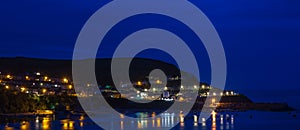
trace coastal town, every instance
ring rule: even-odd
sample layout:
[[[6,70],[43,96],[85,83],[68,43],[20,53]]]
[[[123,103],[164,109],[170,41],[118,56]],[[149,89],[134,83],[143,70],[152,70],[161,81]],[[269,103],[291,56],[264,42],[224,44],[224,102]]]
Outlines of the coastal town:
[[[189,92],[195,92],[199,94],[195,103],[194,108],[201,109],[203,106],[205,101],[209,101],[209,105],[204,107],[230,109],[247,110],[252,104],[254,108],[258,107],[263,108],[271,104],[258,104],[253,105],[250,99],[234,91],[222,90],[213,87],[205,83],[201,83],[189,86],[184,86],[182,85],[178,87],[174,86],[163,86],[164,84],[161,79],[154,77],[147,77],[148,81],[137,81],[132,83],[134,87],[130,87],[130,83],[120,83],[121,88],[127,91],[122,91],[123,93],[118,92],[115,86],[111,85],[96,86],[100,90],[99,92],[91,91],[81,91],[76,93],[73,82],[71,77],[52,77],[43,72],[36,72],[20,74],[16,75],[12,73],[4,73],[0,72],[0,80],[1,90],[7,93],[22,94],[29,98],[36,99],[32,102],[41,102],[40,99],[52,97],[52,100],[47,99],[46,102],[43,107],[37,107],[37,109],[31,109],[31,112],[34,112],[38,114],[52,113],[59,108],[63,110],[73,110],[82,111],[76,97],[91,97],[98,94],[101,94],[113,103],[118,101],[118,99],[123,100],[152,100],[168,102],[176,101],[186,103],[192,102],[185,94]],[[177,82],[181,79],[177,76],[175,77],[168,78],[167,82]],[[61,97],[67,97],[71,99],[69,103],[67,101],[59,102],[56,98]],[[116,108],[121,107],[124,105],[128,107],[125,101],[124,102],[115,106]],[[85,87],[90,87],[96,84],[87,83]],[[2,105],[2,112],[6,112],[3,107],[6,107]],[[18,112],[28,112],[28,109]],[[222,98],[220,102],[216,100]],[[283,108],[286,106],[282,105],[280,106]],[[150,83],[152,87],[148,87]],[[154,106],[159,108],[159,106]],[[55,102],[51,102],[55,100]],[[278,104],[273,106],[277,106]]]
[[[233,119],[235,115],[221,114],[225,112],[254,110],[271,111],[293,111],[293,109],[284,103],[256,103],[252,101],[246,96],[234,90],[223,90],[212,86],[206,83],[200,82],[197,84],[181,84],[181,77],[174,74],[176,70],[169,69],[172,73],[167,75],[167,79],[162,79],[158,77],[144,76],[149,71],[142,72],[152,66],[148,66],[137,70],[139,75],[134,76],[132,82],[119,82],[116,87],[107,77],[100,77],[98,84],[92,83],[81,84],[80,88],[96,88],[100,91],[90,91],[91,89],[77,89],[70,73],[67,69],[70,61],[55,61],[31,59],[25,59],[21,58],[17,63],[23,64],[27,67],[15,68],[11,61],[9,65],[4,64],[11,59],[5,59],[0,69],[0,96],[1,100],[0,107],[0,122],[3,124],[11,122],[17,122],[16,126],[5,125],[5,129],[13,128],[28,129],[34,125],[29,122],[35,122],[36,128],[43,129],[48,129],[53,128],[50,121],[61,120],[56,126],[60,126],[64,129],[70,129],[86,127],[92,124],[95,128],[95,124],[86,120],[88,114],[83,110],[77,98],[89,100],[101,94],[104,97],[111,107],[120,112],[120,117],[129,116],[133,113],[133,116],[151,117],[170,107],[176,101],[182,105],[193,104],[190,113],[192,114],[186,117],[172,113],[164,112],[161,117],[155,117],[154,125],[158,127],[166,127],[172,124],[171,119],[180,121],[180,127],[184,125],[185,120],[193,119],[196,125],[202,124],[203,128],[211,122],[199,117],[199,113],[207,108],[208,112],[212,111],[211,123],[216,124],[217,119],[222,123],[234,124],[228,119]],[[141,63],[153,64],[162,68],[172,68],[172,66],[159,62],[139,59]],[[142,118],[138,122],[137,127],[142,128],[149,127],[144,121],[149,121]],[[196,93],[196,100],[191,100],[188,95],[190,93]],[[44,65],[54,66],[49,63],[59,64],[60,66],[56,68],[52,68]],[[101,60],[101,67],[105,68],[107,60]],[[134,101],[143,101],[150,102],[142,105]],[[24,118],[32,119],[32,121],[24,121]],[[36,62],[41,64],[36,69]],[[101,72],[106,73],[106,69],[101,69]],[[135,115],[140,112],[144,115]],[[20,122],[15,120],[20,118]]]
[[[76,94],[75,92],[73,83],[70,77],[50,77],[45,73],[41,72],[37,72],[29,73],[18,75],[14,75],[10,73],[0,73],[0,81],[2,88],[7,90],[39,96],[59,95],[66,94],[69,96],[79,96],[81,97],[92,96],[100,93],[90,92],[81,92]],[[181,101],[187,101],[184,98],[184,93],[177,93],[175,87],[162,86],[163,84],[161,80],[155,78],[155,81],[152,80],[151,83],[153,87],[149,88],[145,87],[149,83],[146,81],[139,81],[132,83],[135,87],[128,87],[130,83],[121,83],[122,88],[126,88],[127,92],[123,95],[117,92],[117,88],[111,85],[98,86],[101,91],[107,94],[105,95],[112,98],[121,98],[126,97],[144,100],[153,100],[158,98],[153,96],[148,95],[148,93],[156,94],[163,93],[159,99],[172,100],[177,99]],[[225,96],[234,96],[238,94],[233,91],[211,92],[210,94],[209,90],[214,89],[214,88],[206,84],[200,85],[186,86],[180,86],[180,89],[184,90],[195,91],[199,91],[200,88],[201,93],[199,93],[199,97]],[[169,80],[181,80],[177,78],[169,78]],[[86,88],[91,86],[94,84],[86,84]]]
[[[45,73],[41,72],[25,73],[26,74],[15,75],[11,73],[0,73],[0,84],[2,88],[7,90],[39,96],[52,95],[59,95],[66,94],[70,96],[79,96],[83,97],[88,96],[93,96],[93,94],[99,94],[94,92],[87,92],[75,93],[73,82],[70,77],[53,77],[49,76]],[[162,86],[163,84],[160,79],[154,78],[156,80],[151,80],[150,82],[144,81],[139,81],[131,83],[136,87],[128,87],[130,83],[124,83],[120,84],[121,87],[126,88],[128,95],[122,95],[118,93],[116,87],[110,85],[98,86],[101,91],[107,93],[109,97],[115,98],[119,98],[126,97],[138,99],[151,100],[156,99],[156,97],[148,95],[148,93],[152,93],[156,94],[159,93],[163,93],[159,99],[168,99],[173,100],[177,99],[181,101],[185,101],[183,93],[176,93],[177,89],[172,86]],[[239,94],[233,91],[221,91],[208,85],[209,84],[200,83],[192,86],[180,86],[180,89],[188,91],[199,91],[199,97],[227,96],[238,96]],[[169,81],[180,80],[177,75],[177,77],[168,79]],[[147,85],[150,83],[153,87],[147,89]],[[89,87],[95,84],[86,84],[86,87]],[[211,92],[209,91],[213,89],[216,91]],[[135,91],[137,93],[131,93]]]

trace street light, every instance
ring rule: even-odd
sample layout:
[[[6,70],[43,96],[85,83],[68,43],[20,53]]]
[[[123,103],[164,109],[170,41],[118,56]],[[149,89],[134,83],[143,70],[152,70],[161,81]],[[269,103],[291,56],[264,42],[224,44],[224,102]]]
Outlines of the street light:
[[[63,78],[63,81],[64,83],[68,83],[68,79],[67,78]]]
[[[184,89],[184,87],[185,86],[181,85],[181,89]]]
[[[137,85],[141,86],[143,84],[141,83],[143,82],[139,81],[138,80]]]
[[[25,76],[25,79],[28,80],[29,80],[29,76]]]
[[[71,89],[74,87],[71,85],[69,85],[68,88]]]
[[[153,91],[156,91],[156,88],[153,88]]]
[[[212,100],[212,104],[213,104],[217,101],[216,100],[214,97]]]
[[[216,94],[217,93],[213,92],[213,96],[216,96]]]
[[[197,89],[198,88],[197,85],[194,85],[194,89]]]
[[[47,81],[48,77],[46,75],[44,78],[44,81]]]
[[[159,80],[156,80],[157,85],[158,84],[161,84],[163,82]]]
[[[21,89],[21,92],[23,92],[27,89],[24,87],[19,88]]]
[[[202,85],[202,89],[205,89],[205,85]]]
[[[48,90],[44,89],[42,91],[43,93],[47,93],[45,92]]]

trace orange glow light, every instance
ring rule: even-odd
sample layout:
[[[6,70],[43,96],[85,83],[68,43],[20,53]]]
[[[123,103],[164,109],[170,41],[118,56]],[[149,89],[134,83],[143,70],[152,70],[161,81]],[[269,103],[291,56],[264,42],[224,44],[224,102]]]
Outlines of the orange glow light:
[[[141,83],[143,82],[139,81],[138,80],[137,85],[141,86],[143,84]]]

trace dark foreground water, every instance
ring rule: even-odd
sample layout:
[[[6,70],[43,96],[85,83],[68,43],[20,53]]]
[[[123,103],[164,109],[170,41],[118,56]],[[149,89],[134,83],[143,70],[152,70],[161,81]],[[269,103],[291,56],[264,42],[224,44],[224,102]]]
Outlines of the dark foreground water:
[[[132,113],[140,116],[140,118],[136,120],[123,120],[122,115],[118,117],[112,117],[108,119],[102,119],[111,126],[110,129],[117,129],[115,130],[124,129],[163,129],[170,126],[177,125],[172,129],[182,129],[219,130],[270,130],[268,129],[277,130],[283,130],[287,129],[292,130],[300,130],[300,111],[288,112],[273,112],[251,111],[246,112],[222,112],[218,113],[214,116],[212,116],[206,120],[198,118],[197,116],[192,115],[188,118],[182,119],[179,114],[169,113],[164,113],[163,115],[152,118],[146,118],[149,113]],[[78,129],[83,130],[98,129],[102,129],[95,124],[92,120],[85,116],[76,115],[78,116],[60,117],[52,115],[51,116],[39,117],[16,118],[2,117],[3,118],[7,118],[6,121],[11,123],[5,123],[0,125],[0,129],[34,129],[38,130],[43,129]],[[178,120],[178,124],[176,123]]]
[[[124,120],[122,115],[115,117],[103,118],[99,119],[109,126],[109,129],[121,130],[144,129],[164,129],[171,126],[176,126],[172,129],[185,129],[189,130],[193,129],[206,130],[287,130],[300,130],[300,90],[283,90],[279,91],[275,90],[262,90],[258,91],[247,91],[247,95],[256,102],[284,102],[297,109],[297,111],[289,112],[271,112],[257,111],[235,112],[220,112],[206,120],[196,117],[192,114],[187,118],[182,119],[179,113],[165,113],[154,118],[148,118],[153,112],[133,113],[132,114],[140,118],[132,120]],[[101,128],[86,116],[79,115],[73,116],[67,116],[65,115],[61,116],[55,115],[40,117],[31,116],[33,117],[0,117],[0,130],[5,129],[14,129],[18,130],[20,129],[47,130],[51,129],[60,130],[72,129],[81,130],[96,130]],[[107,115],[107,114],[104,109],[102,112]]]

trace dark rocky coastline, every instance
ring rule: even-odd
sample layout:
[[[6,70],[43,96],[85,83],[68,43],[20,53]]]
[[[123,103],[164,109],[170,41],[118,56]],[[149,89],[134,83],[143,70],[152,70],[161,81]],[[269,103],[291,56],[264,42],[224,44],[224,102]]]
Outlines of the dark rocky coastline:
[[[216,111],[245,111],[252,110],[265,111],[284,112],[293,111],[296,110],[288,105],[289,104],[283,103],[256,103],[248,101],[249,102],[222,102],[222,99],[221,101],[216,107]],[[168,108],[173,104],[173,102],[160,100],[156,100],[150,103],[145,103],[141,105],[135,103],[126,99],[109,99],[108,102],[112,107],[118,110],[123,110],[130,111],[131,109],[135,111],[144,111],[155,110],[159,112],[162,112]],[[194,105],[191,111],[198,112],[202,110],[204,103],[201,101],[197,101]],[[225,97],[229,99],[226,100],[237,100],[236,97]],[[185,102],[181,102],[183,106],[190,103]],[[243,97],[239,97],[241,101],[245,101],[247,99],[243,99]],[[206,108],[209,109],[211,108]]]

